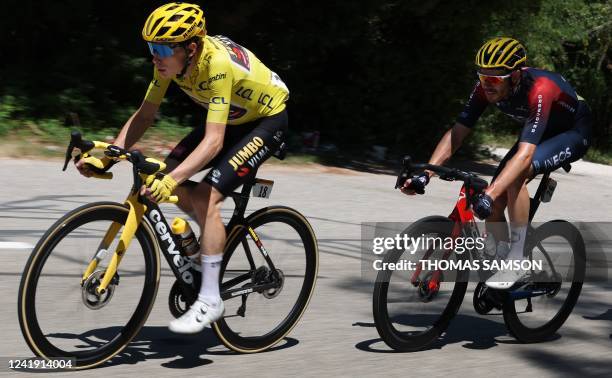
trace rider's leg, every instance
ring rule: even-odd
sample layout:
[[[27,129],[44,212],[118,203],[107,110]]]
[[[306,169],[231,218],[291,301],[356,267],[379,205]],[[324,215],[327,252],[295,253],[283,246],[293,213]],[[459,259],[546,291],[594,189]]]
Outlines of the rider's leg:
[[[174,194],[178,196],[179,199],[176,205],[184,212],[192,218],[197,221],[197,218],[192,205],[191,199],[193,191],[198,183],[188,180],[180,185],[174,190]],[[175,169],[181,162],[177,160],[169,157],[165,160],[166,166],[164,173],[168,173]]]
[[[202,255],[202,270],[203,278],[201,288],[199,295],[200,300],[212,306],[217,306],[222,303],[219,290],[219,274],[226,237],[225,227],[221,219],[220,210],[224,197],[217,189],[205,182],[201,182],[196,188],[192,194],[192,204],[198,218],[202,220],[200,223],[202,239],[201,251]]]
[[[508,206],[508,210],[510,222],[511,240],[511,248],[507,259],[518,260],[523,260],[523,252],[529,219],[530,200],[526,182],[526,175],[521,175],[507,190]]]
[[[171,321],[169,327],[171,331],[179,333],[196,333],[201,331],[208,325],[218,320],[224,314],[224,306],[220,296],[219,283],[219,277],[225,241],[225,229],[220,214],[220,209],[224,196],[216,189],[206,182],[202,182],[195,187],[190,194],[192,207],[200,223],[203,242],[201,246],[202,256],[201,262],[202,270],[202,282],[197,300],[186,313],[179,318]]]
[[[187,195],[191,197],[191,205],[200,223],[202,233],[202,284],[199,298],[184,315],[170,323],[170,329],[175,332],[184,333],[195,333],[200,331],[207,325],[219,319],[223,315],[224,307],[219,294],[219,276],[226,236],[220,213],[220,209],[223,199],[241,185],[253,180],[260,165],[268,159],[279,147],[283,140],[287,127],[287,113],[284,111],[276,115],[264,118],[237,130],[241,137],[237,143],[229,143],[230,147],[220,153],[215,163],[211,164],[212,168],[201,183]],[[247,149],[253,154],[248,158],[242,158],[240,152]]]
[[[496,242],[503,241],[508,242],[509,240],[508,230],[507,226],[506,219],[504,212],[507,205],[507,197],[505,193],[499,196],[493,203],[492,213],[491,216],[486,219],[486,226],[487,232],[490,232],[493,236]]]
[[[486,228],[488,233],[492,234],[495,242],[494,247],[499,247],[499,242],[503,242],[507,243],[509,240],[508,226],[506,222],[506,218],[504,212],[507,206],[508,202],[506,193],[502,193],[494,202],[491,216],[486,219]],[[491,181],[491,185],[493,183],[506,165],[506,164],[515,154],[518,148],[518,143],[515,144],[506,154],[499,164],[495,172]]]

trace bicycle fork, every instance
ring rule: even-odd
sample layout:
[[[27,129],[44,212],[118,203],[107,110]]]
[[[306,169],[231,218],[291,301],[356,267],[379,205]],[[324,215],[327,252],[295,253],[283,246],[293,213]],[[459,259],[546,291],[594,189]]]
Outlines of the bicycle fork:
[[[138,193],[133,193],[129,195],[125,202],[129,207],[129,211],[126,222],[120,237],[119,242],[107,267],[100,283],[96,289],[96,293],[100,295],[105,293],[111,281],[116,274],[118,266],[121,261],[124,254],[128,248],[142,220],[146,206],[138,201]],[[82,276],[81,285],[83,285],[85,281],[95,270],[99,263],[105,256],[112,242],[121,228],[121,224],[117,222],[113,222],[107,231],[94,256]]]

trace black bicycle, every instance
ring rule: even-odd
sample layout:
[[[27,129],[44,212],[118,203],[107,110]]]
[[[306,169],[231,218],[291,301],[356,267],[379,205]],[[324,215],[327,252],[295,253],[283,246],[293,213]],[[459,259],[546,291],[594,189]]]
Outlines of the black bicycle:
[[[581,291],[586,269],[585,246],[579,230],[569,222],[562,220],[553,220],[545,223],[536,228],[529,226],[525,248],[525,255],[530,262],[540,262],[541,268],[532,268],[538,264],[531,264],[527,277],[507,291],[490,289],[483,282],[486,278],[483,270],[479,271],[480,282],[474,291],[473,306],[479,314],[488,314],[494,309],[502,311],[505,323],[511,335],[525,343],[545,341],[560,328],[573,310]],[[398,351],[414,351],[421,350],[434,341],[445,331],[462,304],[471,272],[466,269],[447,270],[439,268],[445,264],[433,265],[427,261],[455,262],[456,266],[483,259],[483,250],[472,247],[466,253],[456,253],[446,245],[423,243],[423,247],[414,250],[413,255],[402,249],[395,249],[388,251],[382,262],[395,264],[402,261],[417,261],[414,271],[400,270],[380,270],[377,276],[373,295],[373,315],[378,332],[387,345]],[[481,235],[470,208],[476,197],[489,185],[486,181],[471,173],[445,167],[427,164],[413,164],[408,156],[402,160],[402,169],[395,188],[400,188],[413,173],[427,169],[436,172],[442,180],[450,181],[459,180],[464,183],[455,207],[449,217],[431,216],[417,221],[400,234],[410,237],[430,237],[437,240],[456,240],[460,237],[477,238]],[[529,218],[531,222],[541,202],[549,202],[557,183],[550,178],[550,173],[545,173],[531,202]],[[568,165],[563,168],[568,172],[572,167]]]
[[[160,251],[165,257],[170,268],[168,275],[176,278],[169,292],[169,309],[175,317],[182,315],[196,299],[201,281],[200,274],[185,255],[181,236],[173,233],[159,206],[139,194],[139,189],[148,175],[160,175],[166,166],[163,162],[143,156],[139,151],[128,151],[106,143],[83,140],[78,132],[73,131],[66,155],[64,171],[76,147],[84,157],[94,149],[100,149],[113,159],[130,161],[133,168],[133,185],[125,203],[99,202],[88,204],[69,212],[51,226],[34,248],[24,270],[19,290],[18,309],[20,326],[26,342],[36,356],[45,358],[74,357],[78,369],[95,367],[107,361],[125,348],[144,325],[153,307],[161,274]],[[318,246],[313,230],[306,218],[294,209],[281,206],[265,207],[244,217],[252,190],[255,196],[268,198],[273,184],[269,180],[254,179],[231,196],[236,205],[232,217],[226,226],[227,238],[220,276],[221,296],[226,306],[225,316],[211,326],[224,345],[233,351],[251,353],[268,349],[284,338],[298,322],[306,309],[314,289],[318,268]],[[101,178],[112,178],[112,173],[99,171],[95,176]]]

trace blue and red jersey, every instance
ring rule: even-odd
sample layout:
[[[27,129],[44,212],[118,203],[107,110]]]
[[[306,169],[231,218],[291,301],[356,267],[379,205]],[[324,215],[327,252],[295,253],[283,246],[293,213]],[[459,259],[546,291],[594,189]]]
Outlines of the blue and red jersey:
[[[521,78],[520,82],[508,98],[495,104],[497,108],[514,119],[524,124],[519,141],[538,145],[541,141],[573,128],[580,100],[583,100],[574,89],[560,74],[530,67],[521,68]],[[471,129],[489,104],[479,81],[474,88],[464,109],[456,121]]]

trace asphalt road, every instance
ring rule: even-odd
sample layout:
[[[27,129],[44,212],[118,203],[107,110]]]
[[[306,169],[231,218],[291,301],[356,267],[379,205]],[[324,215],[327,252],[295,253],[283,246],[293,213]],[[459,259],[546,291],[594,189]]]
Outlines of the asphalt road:
[[[269,352],[241,356],[227,351],[208,329],[198,336],[182,337],[172,333],[165,328],[170,317],[165,300],[174,278],[162,273],[158,298],[146,325],[131,345],[107,366],[78,373],[83,376],[111,375],[116,376],[183,376],[187,374],[215,376],[379,376],[444,376],[557,376],[612,375],[612,284],[601,283],[585,285],[575,311],[554,339],[545,343],[525,345],[517,343],[507,332],[500,315],[478,316],[471,305],[471,284],[462,308],[443,338],[429,349],[414,353],[392,353],[378,337],[372,318],[372,284],[361,280],[360,251],[360,223],[365,222],[408,222],[430,214],[447,215],[454,204],[460,184],[433,180],[425,197],[409,198],[393,190],[394,176],[322,167],[296,167],[270,166],[263,168],[258,176],[276,181],[271,199],[253,199],[248,208],[252,210],[271,204],[280,204],[296,208],[306,216],[313,226],[319,241],[320,263],[317,287],[307,312],[287,340]],[[0,159],[0,172],[3,182],[0,188],[0,317],[2,321],[0,357],[23,357],[32,355],[21,334],[17,319],[17,292],[22,272],[32,247],[50,225],[67,211],[86,203],[99,200],[123,200],[130,184],[130,173],[126,166],[115,166],[116,179],[108,181],[81,178],[73,168],[61,173],[61,162]],[[612,167],[579,162],[570,174],[556,174],[558,186],[552,203],[542,205],[536,219],[542,221],[555,218],[583,221],[612,221]],[[224,218],[232,215],[229,202],[223,209]],[[46,288],[47,301],[53,302],[54,291]],[[490,167],[478,164],[477,169],[491,174]],[[50,307],[51,320],[55,310],[61,315],[63,309]],[[178,212],[165,205],[169,216]],[[3,367],[0,374],[12,374]]]

